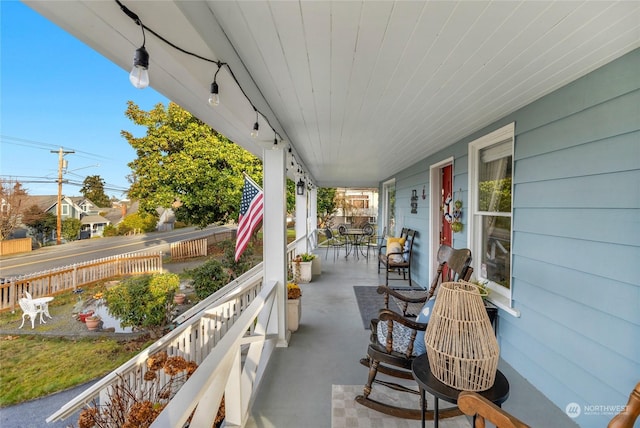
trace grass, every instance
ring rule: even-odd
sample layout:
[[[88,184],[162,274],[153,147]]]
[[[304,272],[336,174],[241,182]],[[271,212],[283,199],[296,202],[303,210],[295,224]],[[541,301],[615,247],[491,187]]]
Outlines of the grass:
[[[40,336],[32,335],[0,337],[0,407],[12,405],[44,396],[79,385],[109,373],[151,344],[151,342],[141,343],[137,341],[119,342],[114,339],[99,338],[71,339],[48,336]],[[43,325],[38,324],[38,332],[50,333],[56,330],[55,320],[69,315],[78,296],[68,292],[56,296],[49,308],[54,319]],[[0,328],[16,328],[21,320],[21,310],[0,313]],[[88,296],[104,290],[104,285],[85,287],[83,295]],[[254,244],[254,251],[258,258],[262,259],[262,234]],[[295,231],[288,230],[287,239],[290,243],[295,237]],[[181,278],[189,275],[182,273]],[[28,320],[25,328],[30,327]],[[208,258],[202,258],[203,262]]]
[[[145,347],[145,342],[128,342],[124,344],[112,339],[101,339],[91,338],[74,340],[70,339],[35,336],[7,336],[0,341],[0,359],[1,363],[0,378],[0,406],[12,405],[73,387],[109,373],[132,357]]]

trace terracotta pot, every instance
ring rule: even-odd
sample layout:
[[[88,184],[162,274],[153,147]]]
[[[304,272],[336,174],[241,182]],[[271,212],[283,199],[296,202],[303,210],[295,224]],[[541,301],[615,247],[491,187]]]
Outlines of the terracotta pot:
[[[97,330],[99,328],[101,321],[102,321],[100,317],[96,316],[87,316],[85,320],[86,325],[88,329],[88,330],[93,331]]]
[[[179,293],[174,295],[174,302],[177,304],[182,304],[185,302],[186,296],[186,295],[182,293]]]

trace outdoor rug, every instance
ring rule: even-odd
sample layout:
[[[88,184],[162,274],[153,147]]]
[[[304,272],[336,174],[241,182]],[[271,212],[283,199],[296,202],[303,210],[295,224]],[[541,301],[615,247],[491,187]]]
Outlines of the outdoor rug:
[[[404,419],[384,414],[364,406],[355,401],[355,397],[363,393],[363,385],[332,385],[332,428],[417,428],[421,426],[421,420]],[[392,390],[388,388],[374,388],[370,398],[399,406],[413,408],[419,408],[419,396]],[[466,416],[458,416],[458,417],[443,419],[439,421],[440,426],[446,428],[469,428],[469,422]],[[433,398],[427,395],[428,409],[433,409]],[[451,405],[440,400],[440,406],[444,408]],[[428,422],[429,426],[434,423]]]
[[[362,320],[365,329],[370,329],[370,323],[371,319],[377,318],[379,310],[384,307],[384,297],[382,294],[378,294],[376,290],[378,286],[353,286],[356,299]]]

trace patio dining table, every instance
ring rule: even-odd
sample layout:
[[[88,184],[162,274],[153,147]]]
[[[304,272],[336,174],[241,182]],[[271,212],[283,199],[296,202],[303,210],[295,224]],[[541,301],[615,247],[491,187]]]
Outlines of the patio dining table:
[[[348,258],[352,251],[358,260],[360,253],[364,258],[368,257],[368,253],[363,252],[363,246],[368,245],[368,237],[371,235],[363,229],[347,229],[344,233],[347,239],[347,245],[345,258]]]

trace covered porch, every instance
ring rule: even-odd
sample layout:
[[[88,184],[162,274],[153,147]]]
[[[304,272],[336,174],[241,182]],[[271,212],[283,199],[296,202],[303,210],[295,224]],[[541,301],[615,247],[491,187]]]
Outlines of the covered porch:
[[[556,415],[550,424],[515,410],[516,415],[532,425],[557,426],[568,404],[590,408],[623,406],[640,373],[640,289],[638,283],[640,251],[639,124],[640,5],[636,2],[514,2],[208,1],[174,2],[94,1],[51,2],[30,0],[26,3],[128,71],[134,51],[141,48],[142,27],[164,37],[146,35],[151,86],[264,161],[264,265],[253,280],[258,302],[235,329],[236,334],[211,351],[212,381],[193,381],[192,394],[163,413],[164,421],[185,420],[198,398],[218,403],[227,382],[237,389],[255,379],[229,372],[237,369],[241,346],[255,346],[261,364],[255,374],[264,380],[257,395],[231,407],[248,411],[255,426],[288,426],[292,422],[274,419],[291,414],[295,425],[330,425],[330,381],[354,384],[366,374],[358,362],[368,340],[352,300],[352,288],[358,280],[374,286],[379,282],[372,263],[327,262],[321,280],[305,287],[302,329],[289,338],[284,313],[287,259],[285,197],[286,177],[302,183],[306,191],[296,199],[297,236],[304,240],[298,253],[315,249],[318,187],[375,187],[385,199],[378,210],[378,230],[416,229],[420,237],[412,267],[416,286],[428,285],[439,240],[444,169],[462,209],[462,229],[453,235],[453,246],[472,248],[475,272],[501,291],[499,337],[502,357],[550,400],[560,412],[535,411],[536,398],[523,401],[537,416]],[[505,186],[504,206],[498,205],[498,192],[483,209],[479,195],[488,180]],[[573,414],[581,427],[603,427],[610,418],[609,414]],[[219,104],[213,108],[208,101],[215,82],[219,87]],[[242,335],[260,316],[259,329],[249,338]],[[506,408],[518,402],[515,385]],[[243,426],[246,414],[236,414],[232,419]],[[249,136],[253,124],[260,137]],[[260,315],[265,306],[275,310]]]
[[[347,393],[344,402],[336,405],[338,413],[332,420],[332,387],[357,385],[357,394],[361,394],[369,370],[358,362],[366,353],[370,331],[364,329],[354,291],[353,286],[375,286],[384,283],[384,274],[378,275],[375,258],[365,259],[343,258],[344,251],[333,261],[332,248],[325,261],[326,248],[319,248],[316,252],[322,259],[322,275],[314,276],[311,283],[302,284],[302,316],[299,329],[291,337],[288,347],[275,349],[267,368],[267,372],[260,385],[246,427],[260,428],[303,426],[309,428],[378,427],[420,427],[420,421],[395,418],[382,414],[355,403]],[[503,408],[533,427],[573,427],[577,426],[564,412],[552,403],[507,363],[500,361],[499,368],[510,382],[510,395]],[[461,416],[440,421],[442,427],[471,427],[468,417]],[[374,390],[390,395],[392,400],[397,397],[387,388],[375,385]],[[395,393],[404,400],[418,399],[407,394]],[[350,407],[345,413],[345,417],[340,416],[342,407]],[[397,286],[403,286],[406,282],[396,280]]]

